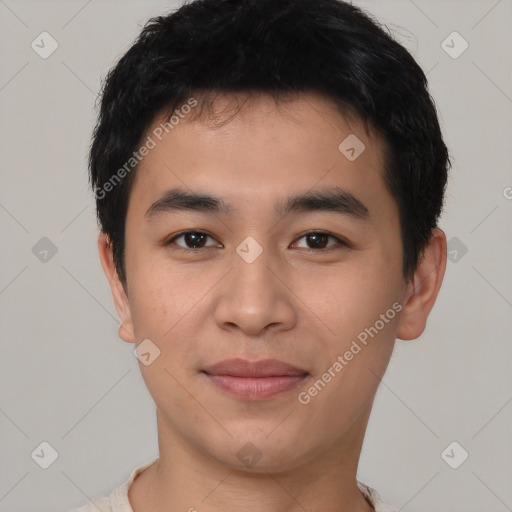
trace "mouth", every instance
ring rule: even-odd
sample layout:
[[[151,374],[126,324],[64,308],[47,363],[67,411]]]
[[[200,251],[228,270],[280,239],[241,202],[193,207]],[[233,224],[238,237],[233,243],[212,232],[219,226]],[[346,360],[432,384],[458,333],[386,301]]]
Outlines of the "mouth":
[[[270,359],[253,362],[242,359],[231,359],[217,363],[206,368],[201,371],[211,383],[221,390],[241,398],[251,400],[259,400],[269,398],[289,390],[297,388],[309,374],[306,370],[291,365],[282,361]]]

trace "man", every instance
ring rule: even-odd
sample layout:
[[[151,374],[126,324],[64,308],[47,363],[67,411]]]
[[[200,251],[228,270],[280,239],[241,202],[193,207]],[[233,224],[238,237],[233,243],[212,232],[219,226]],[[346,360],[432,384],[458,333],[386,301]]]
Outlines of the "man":
[[[90,155],[91,184],[95,193],[100,231],[98,249],[121,321],[119,337],[135,345],[142,375],[156,406],[160,455],[132,472],[128,481],[109,495],[79,509],[125,512],[188,511],[311,511],[338,512],[389,511],[375,490],[356,479],[357,465],[376,390],[388,364],[396,338],[411,340],[421,335],[440,288],[446,266],[446,238],[436,224],[442,209],[449,159],[423,73],[409,53],[357,7],[337,0],[196,0],[169,15],[150,19],[134,44],[107,76]]]

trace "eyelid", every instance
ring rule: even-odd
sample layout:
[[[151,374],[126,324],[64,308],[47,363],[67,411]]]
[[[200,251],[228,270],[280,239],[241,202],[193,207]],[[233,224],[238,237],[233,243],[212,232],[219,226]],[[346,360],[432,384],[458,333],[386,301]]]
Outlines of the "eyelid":
[[[212,235],[200,229],[189,229],[180,232],[176,234],[172,235],[172,237],[164,241],[163,245],[166,246],[173,244],[175,240],[189,233],[193,233],[202,234],[210,238],[215,239]],[[197,252],[201,250],[206,249],[213,246],[202,247],[198,248],[188,248],[177,245],[172,249],[179,250],[189,252]]]
[[[309,253],[318,253],[327,252],[331,250],[339,249],[341,247],[351,247],[351,244],[344,238],[325,230],[309,230],[297,237],[293,243],[294,245],[299,240],[311,234],[316,234],[325,235],[336,240],[338,243],[324,248],[317,249],[313,248],[300,248]],[[176,239],[189,233],[195,233],[202,234],[210,238],[216,240],[213,236],[207,232],[200,229],[188,229],[175,234],[170,238],[163,242],[163,246],[168,246],[174,243]],[[215,246],[208,246],[196,248],[188,248],[177,245],[171,249],[174,250],[192,253],[196,253],[202,250],[210,248]]]
[[[306,248],[301,248],[309,252],[317,252],[315,253],[328,252],[329,250],[341,248],[339,246],[350,247],[350,243],[348,241],[341,237],[328,231],[322,230],[310,230],[297,237],[296,240],[300,240],[308,235],[313,234],[327,235],[328,237],[333,238],[337,241],[337,244],[333,245],[327,247],[322,249]]]

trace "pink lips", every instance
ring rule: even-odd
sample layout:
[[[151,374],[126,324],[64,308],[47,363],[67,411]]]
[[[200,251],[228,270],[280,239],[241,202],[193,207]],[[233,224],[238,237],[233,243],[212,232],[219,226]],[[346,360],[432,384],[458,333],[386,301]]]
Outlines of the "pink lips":
[[[253,362],[239,358],[222,361],[207,367],[203,371],[212,383],[224,390],[243,398],[255,400],[267,398],[296,387],[308,375],[307,371],[275,359],[269,359]]]

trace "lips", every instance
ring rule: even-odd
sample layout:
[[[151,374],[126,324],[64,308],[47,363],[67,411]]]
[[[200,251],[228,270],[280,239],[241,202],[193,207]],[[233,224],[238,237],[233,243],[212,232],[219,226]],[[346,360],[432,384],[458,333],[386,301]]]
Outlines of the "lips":
[[[305,370],[279,360],[273,359],[267,359],[253,362],[245,359],[236,358],[222,361],[207,367],[202,370],[206,373],[215,376],[226,376],[244,378],[261,378],[291,376],[296,377],[305,375],[309,372]]]
[[[268,359],[253,362],[238,358],[225,360],[205,368],[201,373],[205,375],[210,383],[223,392],[227,392],[232,397],[244,400],[264,400],[297,388],[309,375],[307,371],[276,359]]]

